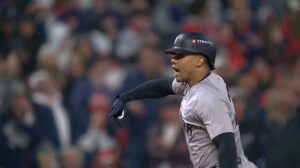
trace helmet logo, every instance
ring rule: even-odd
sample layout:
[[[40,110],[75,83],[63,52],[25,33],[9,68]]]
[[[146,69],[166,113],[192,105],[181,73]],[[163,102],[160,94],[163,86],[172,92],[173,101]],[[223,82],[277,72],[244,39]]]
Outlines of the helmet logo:
[[[211,46],[213,46],[213,43],[211,41],[198,39],[196,40],[197,39],[192,39],[192,44],[201,44],[199,43],[203,44],[207,44]]]

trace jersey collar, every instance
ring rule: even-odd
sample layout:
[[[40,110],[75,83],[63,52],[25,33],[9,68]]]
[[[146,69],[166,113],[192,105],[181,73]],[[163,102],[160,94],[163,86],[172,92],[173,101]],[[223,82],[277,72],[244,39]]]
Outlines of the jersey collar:
[[[202,81],[203,81],[209,77],[210,75],[211,73],[212,75],[212,71],[210,71],[206,76],[199,81],[194,85],[191,87],[187,84],[186,83],[188,90],[190,90],[198,85],[202,83]]]

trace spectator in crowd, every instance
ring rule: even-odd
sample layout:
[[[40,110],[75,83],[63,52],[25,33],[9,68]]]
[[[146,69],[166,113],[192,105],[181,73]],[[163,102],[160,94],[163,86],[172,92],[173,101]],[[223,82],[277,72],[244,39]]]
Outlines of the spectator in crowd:
[[[280,24],[276,22],[277,21],[273,19],[271,20],[266,22],[265,25],[264,32],[265,44],[266,56],[270,62],[277,63],[283,60],[284,59],[286,59],[287,58],[283,56],[287,54],[286,52],[285,45],[285,40],[283,32],[281,29]]]
[[[119,58],[128,61],[132,60],[138,53],[138,51],[142,48],[145,43],[145,38],[147,34],[151,29],[150,19],[148,15],[146,13],[139,11],[134,11],[130,16],[129,22],[128,24],[120,34],[116,47],[116,53]]]
[[[266,96],[266,113],[267,117],[264,122],[263,128],[261,128],[264,132],[261,138],[262,144],[261,149],[265,158],[265,166],[274,168],[289,167],[295,167],[295,168],[300,166],[299,159],[299,141],[297,141],[297,132],[300,131],[295,129],[295,121],[291,119],[295,116],[296,104],[295,94],[288,88],[280,89],[272,88],[267,91]]]
[[[247,116],[252,111],[248,111],[247,107],[247,103],[245,98],[240,91],[239,93],[232,94],[232,100],[234,104],[236,113],[236,118],[239,124],[239,128],[240,132],[242,145],[245,153],[250,162],[257,163],[261,156],[262,155],[260,143],[260,133],[261,133],[260,129],[260,125],[258,125],[258,123],[253,121],[253,119],[252,119]]]
[[[38,50],[42,43],[44,42],[45,38],[44,32],[38,31],[39,27],[35,24],[34,19],[32,16],[24,14],[19,16],[18,25],[17,24],[18,30],[17,28],[18,35],[16,38],[16,47],[19,47],[25,51],[23,61],[24,67],[23,69],[27,75],[34,72],[37,67],[37,56]]]
[[[32,93],[32,97],[36,111],[37,121],[39,126],[45,135],[45,136],[50,142],[57,151],[59,151],[65,147],[68,147],[71,143],[71,134],[70,119],[69,114],[63,104],[63,99],[62,95],[60,91],[54,83],[53,79],[50,76],[48,72],[43,70],[39,70],[32,74],[29,79],[29,85],[31,89]]]
[[[291,64],[295,61],[295,59],[299,58],[300,48],[300,43],[299,45],[300,37],[300,33],[298,28],[300,23],[299,24],[300,12],[300,4],[298,1],[290,0],[287,3],[288,8],[288,12],[287,10],[284,20],[280,23],[282,23],[282,32],[284,36],[286,39],[287,43],[285,44],[286,48],[285,47],[286,53],[284,59],[286,63]]]
[[[70,113],[71,120],[72,136],[75,144],[79,139],[87,130],[90,122],[89,118],[90,114],[88,111],[88,100],[94,91],[99,89],[102,90],[106,90],[109,94],[110,90],[107,89],[104,84],[104,78],[107,72],[108,68],[108,61],[104,59],[96,59],[90,61],[90,65],[88,71],[80,80],[76,81],[70,91],[69,96],[68,108]]]
[[[25,88],[25,87],[22,82],[23,82],[21,78],[22,74],[22,68],[19,57],[13,52],[5,59],[6,58],[0,58],[0,118],[4,116],[8,113],[10,107],[11,101],[10,103],[11,98],[15,93],[16,92],[23,92]]]
[[[169,35],[176,34],[180,31],[180,24],[184,18],[186,14],[187,10],[186,8],[187,2],[183,1],[179,1],[167,0],[165,1],[158,1],[154,7],[153,12],[153,22],[152,22],[155,27],[163,36],[164,37],[168,37]]]
[[[16,35],[16,26],[18,22],[17,23],[16,19],[18,15],[18,11],[14,5],[2,3],[1,6],[0,21],[1,19],[0,36],[1,39],[0,44],[0,49],[1,57],[5,57],[10,51],[14,49],[14,43]]]
[[[77,40],[72,51],[71,50],[69,54],[65,54],[69,56],[68,57],[66,61],[67,64],[63,67],[65,68],[60,68],[60,69],[65,77],[66,75],[65,86],[64,88],[63,86],[63,92],[65,97],[65,101],[68,105],[69,100],[69,96],[76,83],[84,78],[84,77],[88,72],[88,63],[94,56],[93,50],[90,42],[88,38],[84,36],[77,39]]]
[[[235,93],[232,95],[237,94],[237,97],[239,95],[245,99],[246,107],[244,108],[248,110],[245,111],[245,118],[249,119],[250,121],[253,120],[256,122],[258,122],[261,115],[262,109],[261,111],[260,103],[258,100],[259,95],[256,94],[262,94],[256,91],[259,88],[258,84],[259,83],[257,77],[250,72],[249,72],[247,73],[246,73],[238,79],[236,88],[231,90],[233,93],[235,89]]]
[[[39,127],[37,119],[35,116],[36,111],[33,107],[29,98],[24,92],[17,92],[11,97],[10,112],[6,118],[1,120],[0,125],[0,132],[1,136],[0,141],[0,165],[7,167],[27,167],[25,166],[33,167],[37,166],[36,155],[40,145],[46,142]]]
[[[99,152],[96,156],[95,160],[94,160],[92,168],[116,168],[120,167],[118,159],[115,152],[110,150],[104,150],[100,152]]]
[[[25,75],[22,69],[23,69],[22,51],[20,50],[13,50],[7,55],[6,59],[6,63],[5,65],[7,77],[18,80],[24,80],[24,75]]]
[[[129,142],[127,151],[126,156],[130,167],[141,167],[145,164],[146,160],[146,131],[149,125],[154,123],[158,118],[158,114],[157,114],[159,102],[156,100],[147,100],[143,101],[135,101],[128,104],[127,110],[129,114],[127,121],[128,125]],[[123,89],[126,90],[126,88],[131,88],[137,84],[147,81],[147,80],[162,76],[165,72],[164,73],[165,67],[163,57],[161,57],[160,53],[150,46],[144,46],[140,51],[138,56],[137,65],[133,71],[127,77],[124,82]]]
[[[65,78],[63,72],[60,68],[59,66],[57,57],[55,52],[51,51],[46,45],[44,49],[43,47],[42,50],[39,55],[38,61],[38,65],[39,69],[41,69],[47,71],[53,80],[53,81],[57,88],[61,90],[64,88],[65,82]]]
[[[69,95],[71,91],[71,90],[74,86],[74,84],[82,78],[86,74],[87,70],[87,61],[80,55],[74,52],[73,52],[70,59],[67,67],[65,71],[65,75],[66,81],[65,86],[63,90],[64,95],[65,99],[65,103],[69,101]]]
[[[83,156],[82,151],[75,147],[65,148],[61,153],[61,162],[62,168],[79,168],[83,167]]]
[[[153,125],[149,128],[148,145],[149,155],[149,167],[152,168],[172,167],[176,168],[185,167],[193,167],[190,160],[187,146],[185,140],[184,134],[181,130],[181,127],[178,116],[180,111],[178,111],[180,102],[175,98],[171,98],[162,102],[159,110],[160,112],[160,121]]]
[[[213,16],[216,11],[214,11],[214,13],[209,9],[213,6],[210,5],[210,1],[206,0],[202,0],[198,1],[199,0],[194,0],[188,5],[189,9],[189,12],[182,22],[181,27],[181,31],[194,32],[202,32],[214,39],[218,39],[217,38],[219,34],[218,33],[219,28],[215,21],[211,18],[209,17]]]
[[[103,91],[94,91],[90,97],[88,103],[88,111],[90,114],[90,124],[88,129],[84,135],[79,139],[79,145],[82,151],[84,151],[87,155],[86,159],[87,163],[86,162],[87,167],[91,167],[93,164],[93,160],[97,160],[97,155],[105,151],[109,151],[116,156],[118,150],[116,140],[111,136],[107,119],[107,115],[110,109],[110,100],[108,94]]]
[[[58,168],[60,166],[58,156],[55,150],[51,144],[47,143],[45,143],[40,146],[37,152],[37,156],[36,157],[38,161],[38,167],[41,168]]]
[[[271,86],[272,78],[272,69],[269,62],[266,60],[262,58],[257,58],[254,62],[251,68],[251,72],[257,80],[257,87],[253,94],[257,99],[257,96]]]
[[[98,18],[99,19],[95,22],[97,23],[94,31],[91,32],[90,37],[92,44],[95,49],[97,53],[97,55],[104,57],[116,57],[116,46],[120,32],[119,31],[118,18],[112,14],[105,14]]]

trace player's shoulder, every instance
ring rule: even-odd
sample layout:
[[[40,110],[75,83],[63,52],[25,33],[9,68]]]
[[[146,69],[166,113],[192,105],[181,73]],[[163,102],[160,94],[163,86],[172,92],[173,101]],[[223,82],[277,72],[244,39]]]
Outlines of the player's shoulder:
[[[199,90],[198,88],[194,95],[196,97],[195,99],[198,105],[202,107],[207,106],[213,105],[213,103],[217,101],[219,98],[213,89],[210,89],[210,87],[199,87]]]
[[[224,88],[226,88],[226,85],[222,77],[213,72],[211,72],[207,79],[205,79],[202,83],[198,85],[196,90],[195,93],[196,97],[197,95],[197,101],[198,99],[201,104],[212,104],[218,101],[222,100],[222,99],[224,92]]]
[[[174,92],[175,93],[181,95],[183,95],[185,91],[188,87],[188,85],[186,83],[182,82],[177,82],[175,78],[172,83],[172,89]]]
[[[221,88],[222,90],[225,85],[225,83],[222,77],[221,77],[217,74],[213,72],[211,72],[211,74],[198,84],[197,85],[197,90],[203,92],[210,94],[214,94],[216,92],[214,91],[219,91]]]
[[[202,91],[205,92],[205,91],[209,93],[206,94],[211,94],[216,96],[219,97],[226,93],[226,85],[222,77],[217,74],[213,72],[212,72],[210,76],[202,83]]]
[[[221,86],[225,85],[224,79],[220,76],[214,72],[211,72],[211,73],[208,78],[209,79],[205,80],[205,84],[209,85],[207,86],[218,87],[223,87]]]

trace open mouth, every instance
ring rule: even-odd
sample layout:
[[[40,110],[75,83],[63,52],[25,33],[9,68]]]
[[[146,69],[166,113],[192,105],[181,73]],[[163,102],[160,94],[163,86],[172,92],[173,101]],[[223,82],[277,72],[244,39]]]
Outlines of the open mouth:
[[[179,71],[180,70],[174,67],[172,67],[175,72],[178,73]]]

